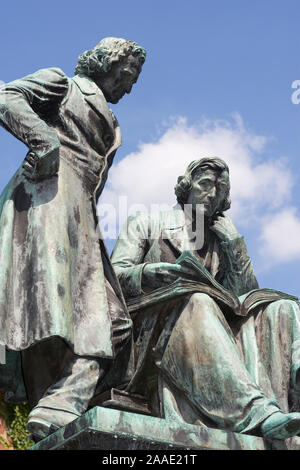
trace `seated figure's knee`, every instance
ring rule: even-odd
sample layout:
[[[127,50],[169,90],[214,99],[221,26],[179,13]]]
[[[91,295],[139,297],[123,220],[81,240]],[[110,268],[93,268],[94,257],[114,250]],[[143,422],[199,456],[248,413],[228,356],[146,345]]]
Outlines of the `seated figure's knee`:
[[[189,300],[188,305],[190,309],[194,314],[201,315],[205,315],[206,313],[211,315],[216,309],[216,304],[214,300],[208,295],[204,293],[195,293],[190,296]]]
[[[228,328],[225,317],[223,313],[213,298],[207,294],[201,293],[196,293],[191,295],[184,311],[179,317],[185,321],[188,321],[189,329],[197,331],[198,328],[203,329],[209,328],[213,325],[218,325],[221,323],[223,327]]]
[[[190,296],[189,303],[190,303],[195,306],[204,305],[202,306],[208,305],[212,305],[210,304],[215,302],[214,301],[208,294],[202,293],[197,293],[199,292],[195,293]]]
[[[269,317],[271,318],[275,316],[279,316],[285,318],[291,318],[295,316],[295,315],[299,317],[300,320],[300,313],[299,304],[295,301],[288,299],[282,299],[274,302],[273,302],[266,307],[265,312],[268,316]]]

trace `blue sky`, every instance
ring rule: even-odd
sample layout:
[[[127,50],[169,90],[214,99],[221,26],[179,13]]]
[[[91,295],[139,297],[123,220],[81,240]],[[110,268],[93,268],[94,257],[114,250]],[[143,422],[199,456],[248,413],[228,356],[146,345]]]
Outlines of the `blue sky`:
[[[147,49],[148,56],[141,75],[131,94],[112,107],[122,129],[123,145],[118,151],[108,184],[102,198],[103,202],[117,202],[117,196],[127,196],[129,202],[156,203],[170,203],[176,176],[183,171],[189,161],[211,153],[225,159],[232,169],[232,217],[246,240],[261,286],[272,287],[299,295],[300,253],[300,163],[300,106],[292,103],[292,82],[300,78],[299,31],[300,3],[293,0],[189,0],[115,1],[111,2],[93,1],[77,2],[52,0],[49,4],[33,1],[6,3],[1,4],[0,55],[1,65],[0,80],[7,82],[44,67],[58,66],[72,77],[79,53],[92,47],[104,36],[115,36],[135,40]],[[2,159],[0,187],[3,188],[25,156],[26,147],[0,128]],[[114,240],[108,240],[110,250]]]

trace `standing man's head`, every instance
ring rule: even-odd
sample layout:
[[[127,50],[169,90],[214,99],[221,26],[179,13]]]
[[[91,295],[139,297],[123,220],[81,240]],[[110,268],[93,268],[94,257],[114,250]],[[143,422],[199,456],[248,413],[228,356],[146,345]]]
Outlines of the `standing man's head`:
[[[175,187],[175,192],[178,202],[182,205],[190,203],[194,209],[197,204],[203,204],[204,215],[209,218],[230,208],[230,192],[229,169],[226,163],[217,157],[212,158],[204,158],[191,162],[188,166],[184,175],[178,177],[178,181]]]
[[[85,52],[79,56],[78,63],[75,70],[75,74],[82,74],[88,76],[97,84],[102,91],[107,101],[115,104],[122,98],[125,93],[130,93],[132,86],[137,80],[142,68],[146,55],[146,51],[140,46],[137,43],[120,38],[109,37],[103,39],[91,50]]]

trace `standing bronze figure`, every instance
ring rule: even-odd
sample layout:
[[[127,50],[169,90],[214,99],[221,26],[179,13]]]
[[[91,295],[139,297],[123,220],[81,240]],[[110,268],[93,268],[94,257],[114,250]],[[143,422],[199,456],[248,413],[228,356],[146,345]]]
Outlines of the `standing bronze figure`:
[[[123,377],[114,375],[113,380],[126,380],[126,350],[130,349],[131,323],[119,284],[110,263],[98,226],[96,207],[116,151],[121,143],[121,135],[117,120],[106,102],[117,103],[137,80],[145,59],[145,50],[134,42],[116,38],[105,38],[92,50],[86,51],[79,58],[74,77],[70,78],[59,68],[44,69],[5,85],[0,91],[0,124],[12,134],[27,145],[29,150],[24,162],[4,190],[0,199],[0,339],[7,349],[7,363],[0,367],[1,387],[9,391],[7,397],[13,400],[27,399],[33,408],[29,417],[28,428],[37,440],[84,413],[98,385],[107,380],[107,374],[115,360],[121,360]],[[21,380],[21,371],[24,379],[25,389]],[[120,359],[120,350],[125,351]]]

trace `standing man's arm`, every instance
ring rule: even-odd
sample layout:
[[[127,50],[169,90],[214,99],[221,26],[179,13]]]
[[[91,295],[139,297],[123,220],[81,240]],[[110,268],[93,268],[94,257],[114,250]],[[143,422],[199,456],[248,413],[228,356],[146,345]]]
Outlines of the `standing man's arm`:
[[[26,145],[32,153],[32,159],[35,159],[35,169],[41,177],[46,176],[48,171],[53,171],[51,163],[51,158],[46,158],[56,153],[60,145],[56,132],[47,122],[53,119],[59,110],[59,106],[66,95],[68,90],[68,78],[59,68],[41,69],[33,74],[6,84],[0,90],[0,124],[7,130]],[[48,165],[45,160],[49,160]]]

